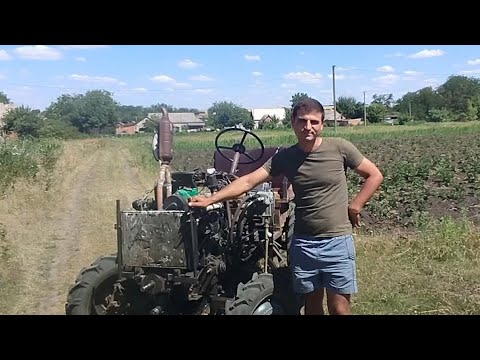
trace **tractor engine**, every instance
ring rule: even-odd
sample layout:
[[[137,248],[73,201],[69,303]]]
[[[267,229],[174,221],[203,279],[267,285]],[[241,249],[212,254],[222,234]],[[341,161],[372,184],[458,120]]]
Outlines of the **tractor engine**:
[[[136,200],[132,204],[136,211],[130,215],[144,218],[139,221],[121,221],[129,226],[129,234],[138,233],[137,238],[124,238],[122,247],[125,251],[124,264],[146,268],[163,273],[177,273],[176,278],[171,275],[155,276],[141,273],[142,283],[146,290],[165,289],[168,284],[168,280],[186,282],[178,276],[193,278],[192,294],[202,294],[221,291],[222,272],[228,267],[237,269],[255,265],[265,254],[265,239],[272,237],[271,227],[273,223],[275,208],[275,193],[268,183],[262,184],[248,193],[240,200],[214,204],[204,209],[189,209],[188,204],[189,198],[199,194],[201,188],[208,188],[207,193],[213,193],[228,185],[233,179],[230,174],[209,169],[205,172],[197,171],[172,173],[172,195],[165,198],[162,210],[155,210],[156,204],[151,200],[146,201]],[[136,223],[142,228],[137,231],[131,232]],[[122,216],[128,216],[128,212],[123,211]],[[134,251],[136,245],[139,251]],[[149,210],[144,212],[138,210]]]

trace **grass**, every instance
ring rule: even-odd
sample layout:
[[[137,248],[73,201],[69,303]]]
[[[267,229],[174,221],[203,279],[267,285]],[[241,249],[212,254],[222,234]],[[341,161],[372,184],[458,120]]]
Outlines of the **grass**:
[[[382,154],[393,144],[393,152],[399,151],[405,156],[387,156],[385,162],[391,170],[391,177],[397,179],[399,189],[388,187],[384,190],[392,194],[392,200],[404,201],[421,220],[414,223],[416,227],[409,232],[380,232],[373,233],[361,232],[356,236],[359,292],[353,299],[353,310],[355,314],[480,314],[480,231],[468,218],[460,217],[456,219],[447,216],[436,218],[415,210],[415,204],[424,204],[417,201],[419,196],[423,199],[423,193],[416,188],[423,188],[423,180],[430,171],[440,182],[449,182],[450,173],[444,173],[448,166],[441,161],[427,162],[428,168],[426,174],[422,160],[423,155],[436,159],[433,153],[423,153],[424,146],[437,143],[435,139],[444,141],[440,146],[451,145],[435,150],[441,158],[443,149],[452,155],[453,172],[458,176],[457,167],[463,167],[468,175],[467,167],[475,165],[475,157],[460,153],[469,143],[455,145],[455,141],[464,141],[473,137],[464,135],[480,133],[480,123],[457,123],[425,124],[413,126],[373,126],[365,128],[338,129],[337,133],[331,128],[326,129],[325,136],[340,136],[361,141],[365,150],[378,151]],[[213,150],[213,140],[216,134],[208,133],[176,134],[174,139],[177,153],[193,153],[198,156],[202,150]],[[136,165],[153,172],[159,165],[151,159],[150,138],[141,136],[124,139],[137,159]],[[293,141],[290,130],[257,132],[267,145]],[[372,143],[381,144],[381,148],[371,147]],[[411,163],[413,158],[413,170],[406,166]],[[378,204],[387,211],[389,206]],[[449,190],[449,195],[454,196],[454,192]],[[397,166],[399,160],[403,166]],[[415,152],[415,157],[409,157]]]
[[[357,314],[480,314],[480,234],[477,228],[467,219],[440,218],[442,219],[431,219],[415,234],[394,236],[390,234],[371,236],[358,234],[356,239],[358,268],[359,293],[354,297],[353,311]]]
[[[88,265],[98,254],[108,254],[115,247],[114,214],[114,199],[120,198],[126,207],[134,198],[139,198],[152,186],[159,164],[152,160],[151,135],[106,139],[93,139],[65,142],[57,161],[40,161],[42,155],[32,157],[39,166],[50,166],[51,172],[39,172],[33,177],[16,177],[14,189],[6,193],[0,202],[0,313],[14,314],[35,312],[31,305],[48,290],[58,290],[63,301],[66,296],[65,287],[82,267]],[[359,231],[356,238],[359,292],[353,299],[354,314],[480,314],[480,230],[467,218],[429,218],[418,222],[415,231],[407,232],[400,231],[371,233]],[[341,136],[347,138],[381,141],[388,147],[392,138],[396,144],[402,139],[418,137],[418,144],[424,143],[425,135],[472,134],[480,133],[479,123],[425,124],[413,126],[370,126],[354,129],[325,129],[326,136]],[[195,149],[213,151],[212,142],[216,133],[176,134],[174,139],[177,153],[192,153],[196,157]],[[58,283],[48,284],[47,271],[52,259],[63,245],[59,239],[69,233],[76,238],[64,239],[74,241],[68,264],[58,269]],[[291,130],[258,132],[259,136],[269,145],[292,139]],[[51,184],[47,192],[45,186],[46,180],[41,177],[45,173],[51,174]],[[79,208],[79,218],[71,219],[67,211]],[[140,175],[138,180],[125,164],[134,166]],[[407,169],[391,174],[417,174]],[[78,187],[76,197],[78,203],[72,202],[74,190]],[[411,188],[406,188],[405,193],[412,194]],[[192,168],[197,164],[181,164]],[[68,227],[70,220],[75,229]],[[76,176],[81,169],[84,175]],[[57,223],[61,217],[64,225]]]
[[[0,143],[0,194],[4,194],[9,189],[14,187],[17,180],[22,179],[30,180],[40,178],[46,181],[46,186],[49,187],[52,180],[51,175],[56,162],[62,151],[62,146],[58,141],[41,139],[43,140],[32,140],[8,141],[4,143]]]
[[[480,121],[475,122],[461,123],[452,122],[444,123],[427,123],[411,126],[398,126],[376,125],[353,127],[338,127],[336,132],[332,127],[324,127],[323,136],[338,136],[352,141],[414,137],[429,135],[472,134],[476,134],[480,133]],[[179,150],[210,149],[213,151],[215,138],[218,133],[176,133],[174,136],[174,149]],[[255,132],[262,140],[265,146],[283,146],[296,143],[296,138],[291,129],[284,129],[282,130],[256,130]],[[241,136],[240,132],[224,133],[221,138],[222,144],[231,145],[234,141],[238,141]],[[248,136],[245,144],[257,147],[254,137]],[[148,136],[148,141],[151,141],[150,136]]]

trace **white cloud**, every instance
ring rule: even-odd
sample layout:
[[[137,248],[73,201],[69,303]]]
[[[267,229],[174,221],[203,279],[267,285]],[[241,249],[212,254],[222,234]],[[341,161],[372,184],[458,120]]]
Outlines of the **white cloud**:
[[[132,91],[139,92],[146,92],[147,90],[148,89],[141,87],[137,87],[139,88],[133,88]]]
[[[126,83],[117,79],[112,77],[98,76],[83,75],[77,74],[72,74],[68,76],[71,79],[77,81],[96,83],[104,83],[115,84],[120,85],[125,87]]]
[[[335,80],[343,80],[347,78],[348,77],[344,74],[335,74]],[[333,79],[333,75],[332,74],[328,74],[328,78]]]
[[[197,89],[193,90],[195,93],[199,93],[204,94],[212,93],[214,91],[211,89]]]
[[[168,76],[164,75],[156,75],[151,78],[152,81],[166,83],[176,82],[176,80]]]
[[[410,58],[417,58],[415,59],[425,58],[436,57],[441,56],[445,54],[445,51],[444,51],[440,49],[430,50],[426,49],[413,54],[409,55]]]
[[[63,56],[59,50],[42,45],[36,45],[34,46],[24,46],[16,48],[14,51],[19,57],[24,59],[39,60],[60,60]]]
[[[84,57],[76,57],[75,60],[79,62],[86,62],[86,58]]]
[[[258,76],[262,76],[264,74],[261,72],[256,71],[251,73],[253,74],[251,75],[258,77]]]
[[[244,55],[244,58],[248,61],[260,61],[261,59],[262,58],[258,55],[250,55],[246,54],[248,55]]]
[[[418,77],[422,75],[422,73],[417,71],[411,70],[405,70],[407,71],[403,71],[403,75],[404,74],[407,76],[403,76],[402,79],[403,80],[410,81],[414,80],[418,80]]]
[[[59,47],[67,50],[72,49],[87,50],[92,49],[105,48],[110,46],[107,45],[63,45]]]
[[[390,85],[394,83],[399,80],[399,75],[389,74],[388,75],[377,77],[372,80],[382,85]]]
[[[0,50],[0,61],[4,61],[13,59],[11,55],[8,54],[5,50],[1,49]]]
[[[291,72],[283,76],[286,80],[290,80],[297,81],[304,83],[319,83],[322,76],[320,73],[315,73],[315,74],[307,72]]]
[[[413,76],[421,75],[422,73],[417,71],[411,70],[408,70],[404,71],[405,76],[406,75]]]
[[[468,70],[460,71],[461,74],[467,75],[476,74],[480,74],[480,69],[476,69],[472,70]]]
[[[200,64],[193,61],[189,59],[184,59],[178,63],[178,66],[185,69],[192,69],[196,68],[201,65]]]
[[[188,88],[192,87],[192,85],[188,83],[183,82],[179,82],[173,78],[166,75],[155,75],[157,76],[153,76],[150,80],[161,83],[167,84],[171,86],[167,89],[164,90],[173,91],[175,90],[172,88]]]
[[[190,77],[190,80],[195,81],[214,81],[214,79],[210,77],[203,75],[198,75]]]
[[[480,65],[480,58],[478,58],[473,60],[469,60],[466,62],[470,65]]]
[[[425,79],[424,82],[425,82],[427,86],[431,86],[434,87],[440,84],[440,81],[438,79],[434,78],[427,78],[429,79]]]
[[[180,82],[175,82],[173,85],[174,87],[179,88],[188,88],[192,87],[192,85],[188,83]]]
[[[386,66],[382,66],[376,69],[377,71],[382,72],[393,72],[395,71],[393,67],[388,65],[384,65]]]

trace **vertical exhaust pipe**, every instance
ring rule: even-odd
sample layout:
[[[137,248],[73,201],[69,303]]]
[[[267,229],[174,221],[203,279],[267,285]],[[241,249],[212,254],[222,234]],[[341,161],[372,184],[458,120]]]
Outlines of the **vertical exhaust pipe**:
[[[173,142],[173,124],[170,120],[166,108],[162,107],[162,113],[163,115],[158,124],[158,146],[160,167],[159,176],[157,180],[156,188],[155,192],[156,198],[157,210],[161,210],[163,207],[163,199],[171,195],[172,189],[170,167],[170,163],[173,159],[173,154],[172,150]]]

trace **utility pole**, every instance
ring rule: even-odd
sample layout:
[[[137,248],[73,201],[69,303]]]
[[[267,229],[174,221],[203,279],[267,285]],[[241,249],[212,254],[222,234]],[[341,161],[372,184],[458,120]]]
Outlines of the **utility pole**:
[[[363,92],[364,98],[364,126],[367,126],[366,111],[366,101],[365,99],[366,93],[365,91]]]
[[[411,102],[409,102],[409,116],[411,117],[412,116],[411,107]]]
[[[332,68],[333,89],[333,91],[334,114],[334,118],[335,134],[337,131],[337,127],[336,110],[336,104],[335,87],[335,65],[333,65]]]

